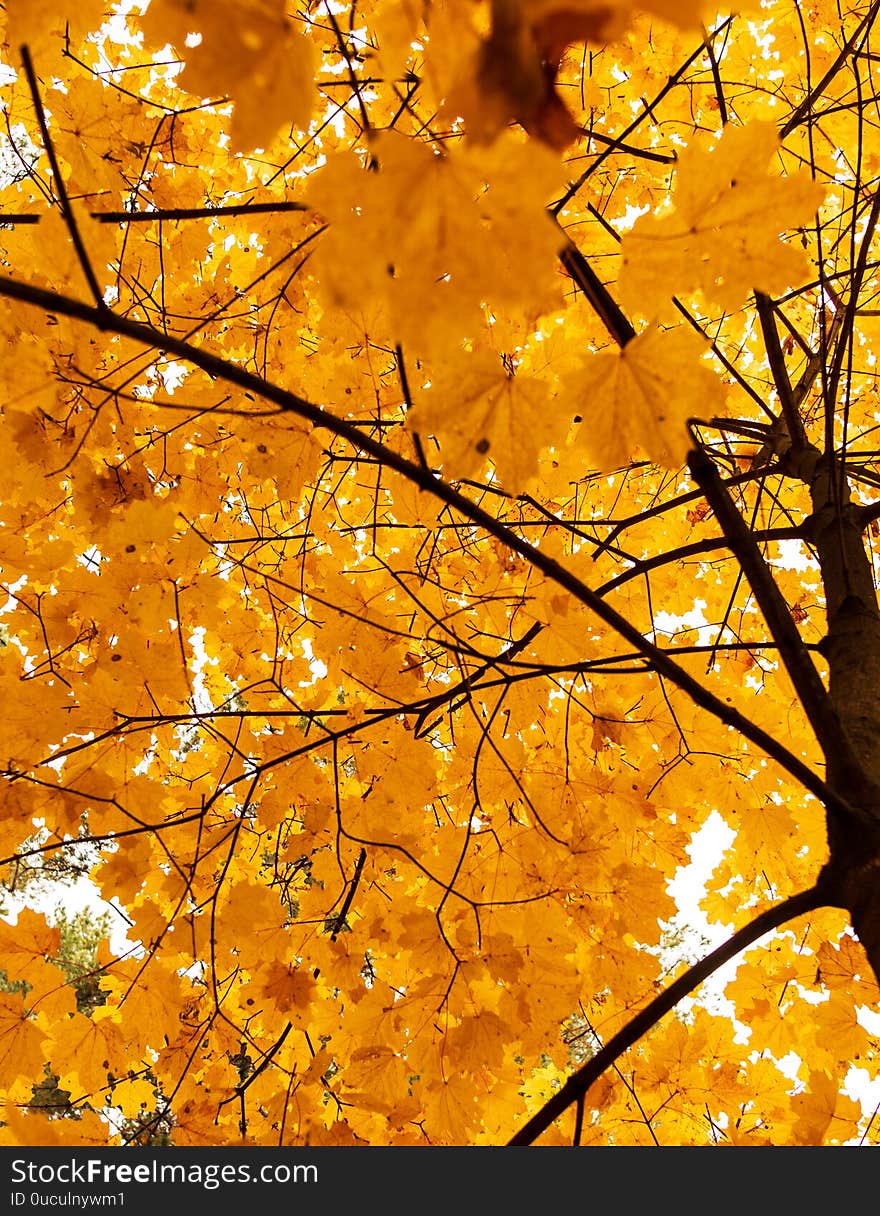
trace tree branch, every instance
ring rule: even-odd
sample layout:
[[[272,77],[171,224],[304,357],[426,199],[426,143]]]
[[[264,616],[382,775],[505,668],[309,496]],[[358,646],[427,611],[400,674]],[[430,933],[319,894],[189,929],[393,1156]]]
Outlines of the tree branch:
[[[601,620],[650,662],[654,670],[688,695],[692,701],[763,750],[822,803],[846,814],[855,814],[848,802],[775,738],[711,692],[602,599],[566,567],[525,540],[450,485],[370,436],[349,420],[340,418],[311,402],[205,350],[102,307],[96,307],[52,291],[0,276],[0,295],[36,306],[48,313],[59,313],[90,324],[101,331],[120,334],[148,347],[175,354],[211,375],[274,403],[320,429],[329,431],[421,488],[500,541],[590,609]]]
[[[746,525],[726,489],[711,459],[704,452],[695,450],[688,455],[688,467],[701,489],[751,586],[801,703],[827,759],[838,766],[836,771],[847,775],[846,789],[867,793],[864,773],[822,681],[802,640],[784,600],[750,530]]]
[[[29,51],[28,46],[22,46],[20,52],[43,141],[49,160],[53,176],[54,184],[58,194],[62,215],[67,225],[76,254],[98,309],[106,308],[102,293],[86,250],[71,205],[57,159],[39,92],[38,82]]]
[[[802,449],[807,442],[803,424],[797,409],[776,326],[774,306],[768,296],[760,292],[754,292],[755,300],[764,340],[765,349],[779,400],[783,419],[789,440],[798,449]]]
[[[659,1022],[661,1018],[718,969],[765,934],[799,916],[823,906],[837,906],[830,889],[821,878],[816,885],[761,913],[724,943],[689,969],[653,1000],[586,1063],[573,1074],[563,1086],[508,1142],[508,1146],[529,1146],[573,1103],[581,1101],[589,1088],[621,1055]]]

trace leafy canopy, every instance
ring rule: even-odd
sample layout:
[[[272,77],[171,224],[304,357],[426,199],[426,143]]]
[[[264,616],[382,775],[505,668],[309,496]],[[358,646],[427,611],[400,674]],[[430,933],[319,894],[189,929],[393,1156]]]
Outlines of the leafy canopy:
[[[846,697],[872,685],[875,604],[867,557],[876,519],[877,4],[768,0],[719,14],[707,4],[612,0],[144,0],[119,6],[7,0],[0,91],[0,329],[2,648],[4,814],[0,820],[6,888],[67,856],[116,904],[116,927],[77,976],[59,960],[57,935],[34,910],[0,926],[0,1063],[3,1143],[346,1144],[824,1144],[875,1142],[877,960],[867,879],[880,851],[869,754],[878,734],[868,694],[848,716]],[[711,847],[706,883],[679,908],[675,883],[703,840]],[[858,602],[858,662],[828,625]],[[49,1075],[61,1106],[34,1100]]]

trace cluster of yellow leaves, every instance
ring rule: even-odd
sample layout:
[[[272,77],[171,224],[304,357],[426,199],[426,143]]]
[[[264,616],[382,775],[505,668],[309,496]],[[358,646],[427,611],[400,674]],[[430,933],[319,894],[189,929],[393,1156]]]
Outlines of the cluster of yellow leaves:
[[[156,328],[155,348],[18,305],[0,310],[2,425],[0,564],[7,596],[0,678],[4,696],[2,856],[95,838],[94,880],[126,910],[128,945],[101,953],[103,1005],[83,1015],[53,960],[58,944],[34,912],[3,928],[0,970],[27,986],[0,996],[5,1142],[90,1141],[105,1101],[132,1119],[159,1094],[172,1100],[175,1144],[233,1143],[261,1143],[501,1143],[558,1085],[573,1061],[561,1028],[582,1017],[593,1045],[611,1036],[663,983],[675,905],[668,886],[715,809],[738,835],[713,874],[704,906],[712,921],[731,925],[769,895],[807,885],[825,857],[821,815],[781,770],[655,675],[589,611],[498,541],[331,434],[176,357],[170,346],[186,340],[316,403],[392,453],[469,480],[500,522],[583,577],[646,636],[659,638],[708,687],[815,765],[817,753],[739,574],[682,474],[691,421],[729,412],[754,426],[769,380],[753,325],[738,312],[751,292],[801,287],[808,271],[783,234],[810,222],[822,192],[800,174],[767,171],[782,145],[766,121],[761,30],[740,23],[724,78],[744,83],[736,118],[707,150],[695,130],[720,128],[713,67],[706,57],[668,86],[701,43],[701,4],[365,2],[349,27],[333,6],[155,1],[93,42],[104,7],[82,4],[69,27],[77,63],[65,57],[56,13],[9,0],[5,60],[14,72],[20,43],[31,44],[59,162],[95,273],[116,313]],[[796,949],[784,936],[785,966],[749,957],[728,993],[753,1027],[745,1049],[731,1020],[700,1007],[659,1027],[590,1097],[589,1143],[839,1143],[861,1135],[861,1113],[843,1091],[845,1053],[873,1074],[876,1046],[854,1011],[877,1000],[853,941],[833,917]],[[0,231],[2,274],[85,300],[88,294],[22,75],[2,88],[10,132],[23,125],[35,148],[0,187],[3,211],[40,220]],[[645,328],[619,349],[557,260],[571,240]],[[743,504],[761,529],[804,515],[796,488],[782,484],[766,499],[745,484]],[[25,1107],[45,1064],[87,1118],[49,1121]],[[703,327],[665,310],[674,295],[733,313]],[[794,97],[803,96],[802,63],[792,49],[780,68]],[[815,574],[805,573],[789,595],[816,613]],[[746,470],[754,448],[732,439],[730,461]],[[801,1055],[797,1083],[777,1065],[791,1050]],[[557,71],[551,88],[535,66],[549,49]],[[620,137],[658,92],[657,115]],[[813,1031],[810,985],[828,993]],[[792,42],[782,0],[767,11]],[[557,151],[572,123],[579,133],[565,161]],[[137,213],[130,223],[100,223],[107,211]],[[791,322],[809,329],[809,300]]]
[[[285,0],[151,0],[142,23],[145,37],[155,45],[169,44],[187,60],[179,86],[200,98],[233,102],[230,141],[231,149],[241,151],[269,144],[284,125],[307,130],[316,100],[314,83],[315,63],[313,44],[289,21]],[[202,36],[197,46],[192,47],[188,37],[196,32]]]

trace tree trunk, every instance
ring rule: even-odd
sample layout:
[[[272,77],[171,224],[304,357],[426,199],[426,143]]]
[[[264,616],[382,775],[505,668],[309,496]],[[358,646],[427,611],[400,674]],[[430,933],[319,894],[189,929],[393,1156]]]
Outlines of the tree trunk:
[[[813,509],[808,534],[817,554],[825,591],[828,632],[821,648],[829,664],[829,697],[851,746],[851,760],[841,760],[832,747],[827,753],[829,783],[855,808],[852,816],[828,810],[829,872],[836,884],[841,903],[846,906],[875,973],[880,981],[880,710],[880,617],[871,564],[864,542],[864,513],[850,501],[849,487],[841,463],[822,459],[813,448],[810,456],[800,462],[809,484]],[[852,756],[859,771],[852,772]]]

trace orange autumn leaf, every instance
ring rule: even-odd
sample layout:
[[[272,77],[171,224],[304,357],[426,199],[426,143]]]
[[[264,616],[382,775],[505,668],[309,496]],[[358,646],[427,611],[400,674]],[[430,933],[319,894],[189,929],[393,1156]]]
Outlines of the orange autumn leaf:
[[[307,127],[314,103],[312,47],[287,18],[284,5],[274,0],[249,0],[245,3],[154,0],[146,14],[144,25],[148,37],[161,44],[162,37],[174,44],[188,62],[181,78],[181,86],[200,97],[216,99],[231,95],[235,104],[230,130],[231,143],[238,151],[270,144],[284,122],[303,129]],[[193,33],[202,35],[195,50],[187,50]]]
[[[781,148],[776,126],[763,120],[744,127],[728,126],[710,150],[699,144],[682,151],[670,210],[640,218],[622,240],[621,298],[628,307],[650,317],[669,310],[671,292],[701,291],[708,304],[737,309],[751,290],[774,295],[803,281],[811,272],[800,242],[779,240],[784,231],[810,224],[826,190],[803,169],[783,177],[772,165]]]
[[[706,349],[692,330],[680,326],[672,330],[648,329],[631,340],[620,352],[589,355],[566,385],[583,418],[572,444],[586,451],[597,467],[609,470],[627,465],[636,450],[643,452],[651,459],[672,469],[683,464],[691,444],[687,426],[689,420],[723,408],[724,392],[720,379],[702,359]]]
[[[62,1042],[62,1048],[53,1052],[52,1066],[58,1073],[61,1086],[79,1094],[94,1094],[108,1086],[108,1074],[113,1073],[113,1060],[117,1059],[124,1043],[124,1036],[120,1026],[118,1012],[109,1005],[95,1008],[89,1017],[74,1013]]]
[[[14,925],[0,920],[0,969],[10,978],[33,985],[35,976],[44,970],[46,960],[57,954],[60,944],[60,933],[57,927],[50,926],[43,915],[25,908],[18,916]],[[60,982],[63,976],[58,971],[55,978]]]
[[[273,960],[271,964],[258,972],[254,986],[261,998],[269,1002],[280,1015],[285,1015],[296,1024],[308,1024],[308,1007],[318,996],[318,990],[314,977],[304,972],[296,966],[286,965],[279,960]]]
[[[547,384],[534,377],[511,375],[496,358],[474,355],[460,362],[455,369],[457,376],[442,375],[418,396],[415,408],[408,414],[407,425],[411,430],[427,437],[433,435],[438,441],[443,464],[449,476],[456,479],[477,473],[487,461],[491,461],[503,486],[512,491],[524,489],[537,470],[539,452],[567,430],[565,420],[557,415]]]
[[[861,1112],[856,1103],[840,1094],[837,1079],[825,1072],[811,1071],[807,1088],[793,1099],[793,1105],[797,1118],[792,1130],[794,1143],[801,1145],[816,1145],[821,1144],[832,1122],[849,1123],[852,1131],[857,1127]]]
[[[45,1055],[46,1034],[38,1027],[21,995],[16,993],[0,993],[0,1070],[4,1079],[4,1088],[9,1099],[19,1101],[28,1095],[34,1079],[40,1076]]]

